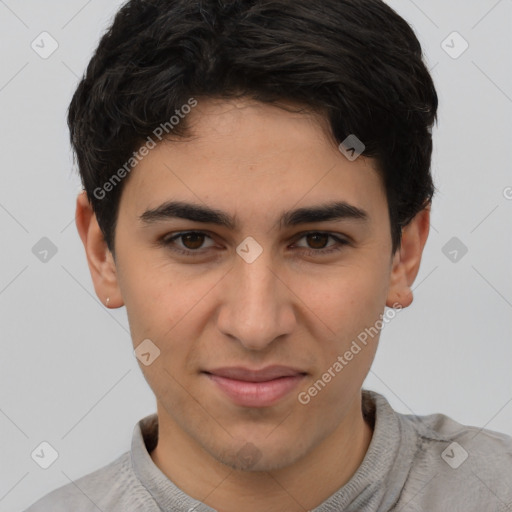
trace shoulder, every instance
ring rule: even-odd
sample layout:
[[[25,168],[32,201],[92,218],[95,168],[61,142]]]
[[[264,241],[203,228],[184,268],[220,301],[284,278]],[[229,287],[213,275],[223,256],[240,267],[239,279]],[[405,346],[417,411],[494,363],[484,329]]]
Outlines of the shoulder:
[[[148,501],[151,497],[140,484],[133,471],[130,452],[126,452],[117,459],[108,465],[63,486],[51,492],[29,507],[25,512],[91,512],[97,512],[101,510],[114,512],[132,510],[154,510],[148,506]]]
[[[417,443],[413,464],[399,502],[403,506],[408,503],[404,510],[458,510],[477,511],[482,512],[489,511],[498,512],[512,510],[512,437],[502,433],[472,426],[463,425],[443,414],[435,414],[426,416],[399,415],[403,428],[411,428],[415,430]]]

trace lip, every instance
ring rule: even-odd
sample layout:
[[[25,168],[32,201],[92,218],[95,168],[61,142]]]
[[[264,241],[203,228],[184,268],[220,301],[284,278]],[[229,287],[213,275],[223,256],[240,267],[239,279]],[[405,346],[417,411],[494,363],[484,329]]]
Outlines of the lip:
[[[290,367],[276,365],[257,370],[240,367],[226,367],[203,372],[215,385],[237,405],[248,407],[267,407],[273,405],[292,391],[306,375],[306,373]]]

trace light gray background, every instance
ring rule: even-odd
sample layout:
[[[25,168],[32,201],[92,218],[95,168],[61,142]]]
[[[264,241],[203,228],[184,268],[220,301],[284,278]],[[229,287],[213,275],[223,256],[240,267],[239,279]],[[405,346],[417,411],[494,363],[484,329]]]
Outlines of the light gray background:
[[[51,490],[106,464],[128,449],[135,421],[155,410],[155,401],[133,357],[125,310],[106,310],[95,297],[82,246],[74,224],[74,206],[80,183],[72,162],[65,119],[68,103],[98,41],[121,2],[113,0],[34,1],[0,0],[1,58],[0,80],[1,136],[0,225],[2,236],[0,256],[0,512],[20,510]],[[412,24],[423,46],[440,98],[439,125],[434,130],[433,173],[439,192],[433,204],[432,227],[414,292],[416,301],[384,329],[376,361],[364,386],[382,392],[399,412],[419,414],[442,412],[459,421],[512,434],[512,275],[512,188],[511,153],[512,76],[510,64],[512,24],[512,0],[392,1],[388,3]],[[57,449],[60,458],[45,471],[31,459],[31,452],[44,440]],[[48,59],[42,59],[30,46],[43,30],[49,32],[60,46]],[[440,45],[455,30],[470,43],[468,50],[455,60]],[[42,237],[49,237],[59,251],[44,264],[31,251]],[[455,236],[469,249],[467,254],[454,263],[441,250]],[[460,42],[447,42],[457,50]]]

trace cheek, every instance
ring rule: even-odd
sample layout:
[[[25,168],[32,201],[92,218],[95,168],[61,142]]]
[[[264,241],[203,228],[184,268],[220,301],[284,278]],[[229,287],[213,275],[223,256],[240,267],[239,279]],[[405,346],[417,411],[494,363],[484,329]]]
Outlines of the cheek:
[[[175,365],[175,361],[189,357],[194,347],[194,340],[199,339],[199,335],[209,314],[208,297],[222,281],[216,273],[204,274],[199,278],[191,276],[168,264],[150,265],[149,258],[138,260],[134,257],[127,265],[123,265],[123,272],[120,277],[120,285],[126,308],[133,343],[135,347],[144,339],[151,339],[161,350],[162,360],[169,359],[166,363],[170,369]]]
[[[302,298],[305,305],[316,318],[316,324],[324,326],[324,337],[333,337],[340,334],[342,338],[357,335],[360,330],[375,322],[384,309],[387,292],[387,277],[381,261],[373,264],[363,264],[346,266],[335,269],[327,275],[320,275],[307,277],[299,276],[291,289],[298,290],[297,295]]]
[[[384,310],[386,294],[385,279],[376,271],[370,272],[366,268],[344,268],[345,275],[338,273],[336,279],[331,279],[322,286],[318,286],[315,293],[308,296],[308,307],[318,315],[311,315],[312,322],[329,327],[321,329],[322,335],[315,336],[318,359],[317,371],[301,390],[303,401],[309,401],[307,405],[313,416],[317,414],[326,422],[325,411],[330,410],[329,421],[339,421],[341,412],[348,407],[350,401],[362,386],[374,359],[377,348],[380,332],[375,331],[374,327]]]
[[[139,365],[151,387],[165,393],[177,386],[172,377],[182,376],[194,367],[197,350],[197,342],[208,316],[208,298],[217,285],[222,283],[222,273],[218,272],[203,273],[200,275],[191,268],[180,268],[152,251],[134,248],[129,251],[125,246],[118,264],[118,281],[126,308],[133,345],[136,349],[143,340],[150,339],[160,350],[159,357],[149,366]]]
[[[166,288],[165,283],[163,279],[159,280],[155,279],[155,275],[142,265],[135,265],[133,264],[124,266],[125,271],[120,277],[119,281],[121,291],[126,309],[130,327],[131,334],[135,346],[142,338],[157,339],[159,331],[156,328],[164,318],[164,312],[166,309],[173,310],[173,308],[165,308],[166,300],[164,292]]]

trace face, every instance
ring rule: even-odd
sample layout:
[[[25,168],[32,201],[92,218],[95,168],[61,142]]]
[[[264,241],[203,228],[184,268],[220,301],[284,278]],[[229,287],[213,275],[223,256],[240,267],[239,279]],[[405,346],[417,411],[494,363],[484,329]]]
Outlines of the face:
[[[249,449],[252,469],[265,470],[285,467],[309,452],[336,431],[360,405],[359,393],[375,354],[379,335],[371,336],[349,360],[345,356],[359,335],[379,320],[389,296],[392,265],[391,237],[385,190],[372,160],[360,157],[350,162],[330,139],[325,125],[319,118],[245,100],[231,101],[201,100],[188,119],[193,137],[158,145],[134,169],[127,180],[120,203],[115,242],[117,283],[127,310],[134,348],[148,338],[161,352],[149,366],[140,365],[156,397],[160,416],[217,460],[233,467],[241,467],[244,451]]]

